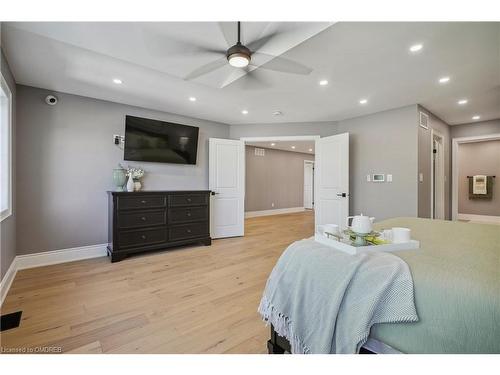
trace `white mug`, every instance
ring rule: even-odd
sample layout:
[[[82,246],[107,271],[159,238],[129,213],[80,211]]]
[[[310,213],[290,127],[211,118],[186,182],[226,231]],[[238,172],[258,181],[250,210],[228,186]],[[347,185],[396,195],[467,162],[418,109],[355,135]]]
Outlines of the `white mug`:
[[[406,243],[410,241],[411,237],[411,230],[408,228],[399,227],[396,227],[392,228],[392,242],[395,243]]]

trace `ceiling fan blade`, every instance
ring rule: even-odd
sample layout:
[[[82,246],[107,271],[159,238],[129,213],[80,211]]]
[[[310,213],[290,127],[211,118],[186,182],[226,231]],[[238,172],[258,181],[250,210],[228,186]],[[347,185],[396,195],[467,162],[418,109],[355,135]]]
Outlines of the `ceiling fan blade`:
[[[241,78],[241,88],[248,90],[255,90],[264,89],[270,87],[270,84],[261,77],[256,69],[252,70],[248,67],[244,69],[248,72],[244,77]]]
[[[237,22],[218,22],[219,26],[220,29],[226,41],[228,47],[230,47],[236,44],[237,40]]]
[[[289,73],[296,74],[307,75],[311,73],[312,69],[306,66],[296,62],[283,57],[270,55],[260,52],[254,52],[251,57],[253,64],[258,66],[259,68],[276,71]]]
[[[274,32],[270,34],[269,34],[247,44],[246,46],[252,51],[257,51],[261,49],[269,40],[280,34],[279,32]]]
[[[210,54],[218,54],[222,55],[226,53],[224,49],[203,45],[197,44],[185,39],[178,39],[172,36],[167,37],[150,28],[143,28],[141,30],[144,43],[152,56],[165,57],[175,55]]]
[[[217,60],[213,61],[198,68],[193,71],[184,78],[186,80],[191,80],[196,78],[202,75],[209,73],[218,69],[226,65],[227,65],[227,60],[225,56]]]

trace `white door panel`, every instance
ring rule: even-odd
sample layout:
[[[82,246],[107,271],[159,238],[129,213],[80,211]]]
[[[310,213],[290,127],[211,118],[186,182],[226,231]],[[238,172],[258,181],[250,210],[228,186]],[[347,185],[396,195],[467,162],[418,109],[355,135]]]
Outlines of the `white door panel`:
[[[349,210],[349,133],[345,133],[316,140],[315,165],[315,225],[330,224],[336,224],[344,229]]]
[[[244,144],[242,141],[223,139],[209,138],[209,188],[212,192],[211,201],[211,238],[220,238],[238,236],[244,236],[244,175],[245,171],[244,156]]]

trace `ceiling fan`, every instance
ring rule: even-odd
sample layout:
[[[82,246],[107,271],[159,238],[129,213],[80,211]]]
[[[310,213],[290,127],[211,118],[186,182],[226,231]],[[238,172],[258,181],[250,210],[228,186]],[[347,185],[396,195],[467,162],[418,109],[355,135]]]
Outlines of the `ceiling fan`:
[[[270,70],[294,74],[306,75],[311,73],[312,69],[294,61],[285,58],[264,53],[259,51],[267,42],[278,34],[277,32],[271,34],[260,38],[244,45],[241,41],[241,22],[237,22],[237,37],[236,44],[234,44],[234,34],[221,24],[221,30],[227,42],[230,47],[226,50],[215,50],[211,48],[199,47],[199,50],[207,52],[215,52],[222,55],[219,59],[215,60],[196,69],[190,73],[184,79],[191,80],[214,71],[227,65],[247,71],[246,77],[252,79],[256,79],[254,72],[255,68]]]

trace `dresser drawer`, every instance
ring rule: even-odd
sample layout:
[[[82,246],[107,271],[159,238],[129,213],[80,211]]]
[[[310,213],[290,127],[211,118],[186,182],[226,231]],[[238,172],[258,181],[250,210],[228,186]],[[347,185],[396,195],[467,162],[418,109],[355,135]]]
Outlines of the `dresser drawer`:
[[[117,197],[117,205],[119,210],[130,209],[157,208],[166,207],[166,196],[158,195],[141,195],[139,196],[135,196]]]
[[[169,207],[180,207],[193,206],[208,205],[208,194],[183,194],[181,195],[169,195],[168,199],[169,201]]]
[[[122,211],[117,214],[117,225],[119,229],[136,228],[163,225],[167,224],[166,214],[166,210],[152,211],[138,211],[135,210],[131,211]]]
[[[149,229],[130,231],[118,231],[118,243],[120,249],[134,247],[146,246],[151,245],[163,243],[167,241],[167,228],[160,228],[156,229]]]
[[[199,221],[208,221],[208,206],[203,206],[199,207],[190,207],[168,208],[168,224],[174,224],[185,223]]]
[[[202,223],[196,223],[184,225],[181,225],[169,228],[169,240],[171,241],[187,239],[199,237],[208,236],[209,229],[208,228],[208,222],[204,222]]]

